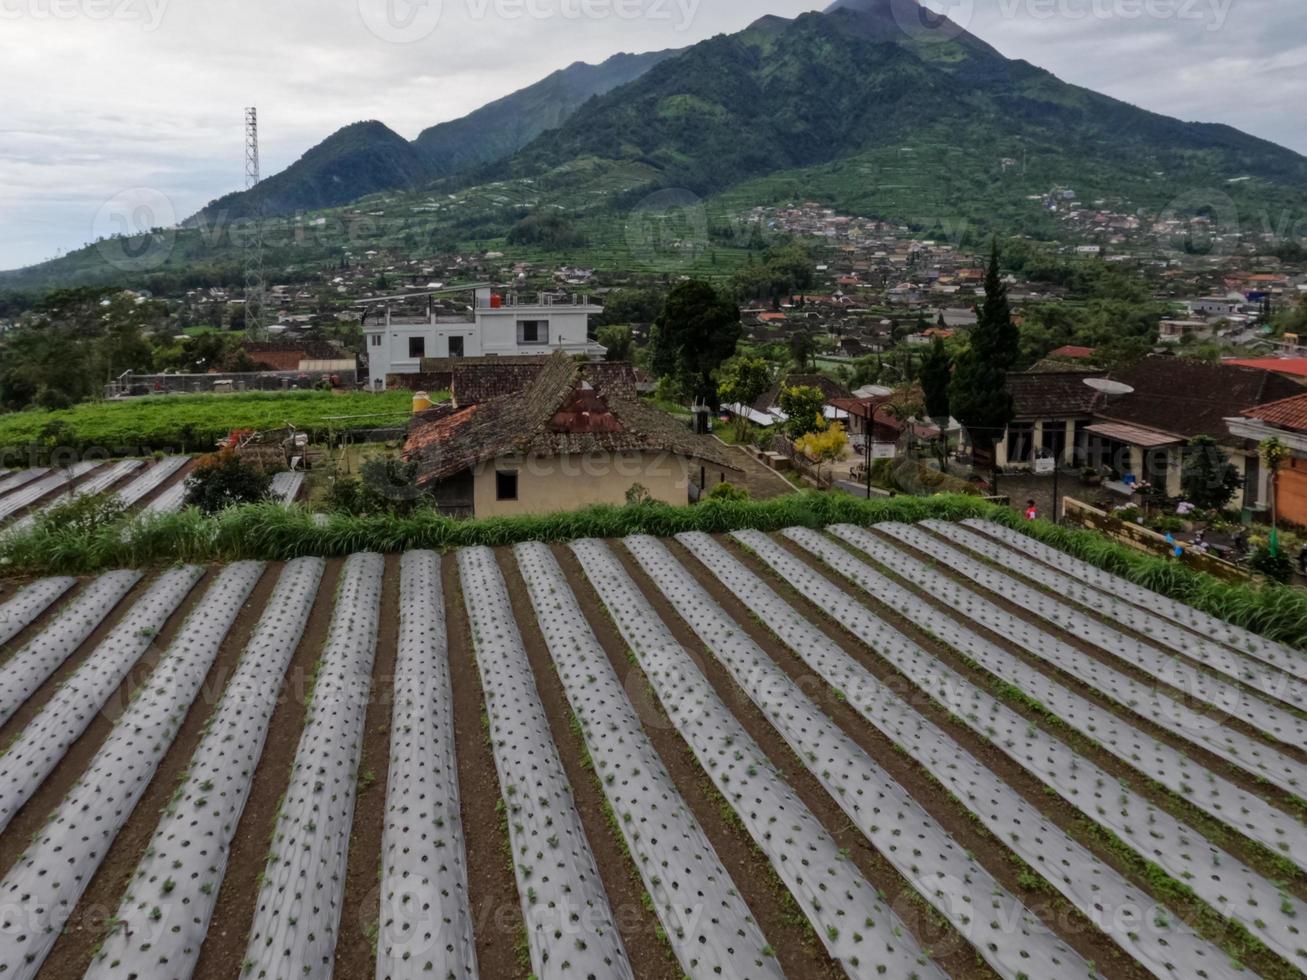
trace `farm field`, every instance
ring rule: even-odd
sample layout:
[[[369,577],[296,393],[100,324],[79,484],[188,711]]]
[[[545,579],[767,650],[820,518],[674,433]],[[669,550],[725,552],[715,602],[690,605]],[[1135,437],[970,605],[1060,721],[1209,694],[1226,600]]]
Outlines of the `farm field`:
[[[196,567],[41,580],[0,589],[0,950],[0,976],[7,978],[627,978],[1164,978],[1168,980],[1307,976],[1307,754],[1302,737],[1307,655],[1187,608],[999,526],[976,520],[650,537]]]
[[[85,404],[61,411],[30,411],[0,415],[0,447],[13,452],[51,437],[58,446],[81,451],[97,448],[112,452],[126,446],[136,451],[212,451],[215,442],[235,429],[271,430],[291,424],[316,436],[335,431],[383,428],[404,422],[411,410],[411,393],[401,392],[336,394],[329,392],[308,391],[304,392],[156,396]]]

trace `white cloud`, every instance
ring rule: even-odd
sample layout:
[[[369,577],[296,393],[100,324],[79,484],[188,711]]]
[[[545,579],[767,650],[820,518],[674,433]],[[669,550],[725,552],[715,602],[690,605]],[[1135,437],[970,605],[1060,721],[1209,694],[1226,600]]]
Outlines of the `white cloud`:
[[[429,126],[467,113],[577,60],[597,62],[615,53],[684,46],[718,33],[737,30],[765,12],[794,17],[812,6],[811,0],[450,0],[303,0],[293,3],[227,0],[0,0],[0,163],[0,269],[34,262],[90,240],[93,219],[105,201],[127,188],[154,187],[169,197],[181,216],[243,183],[242,108],[260,106],[264,172],[276,172],[344,124],[376,117],[409,138]],[[1307,34],[1291,5],[1271,0],[1195,0],[1193,7],[1210,12],[1229,4],[1222,20],[1127,16],[1133,5],[1190,4],[1189,0],[989,0],[975,4],[970,28],[1005,53],[1048,68],[1063,78],[1170,115],[1229,123],[1307,153],[1300,108],[1307,99]],[[358,3],[392,5],[401,25],[407,15],[428,16],[426,3],[440,8],[435,30],[413,44],[387,43],[366,25]],[[1080,9],[1105,10],[1114,16],[1073,16]],[[934,6],[957,7],[957,0],[930,0]]]

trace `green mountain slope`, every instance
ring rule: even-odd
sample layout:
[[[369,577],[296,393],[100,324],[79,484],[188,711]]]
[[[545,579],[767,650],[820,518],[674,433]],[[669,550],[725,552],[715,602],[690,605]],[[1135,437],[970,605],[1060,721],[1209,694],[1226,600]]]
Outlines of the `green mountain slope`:
[[[340,130],[309,151],[289,168],[264,180],[254,190],[231,193],[213,202],[202,213],[211,217],[223,215],[228,221],[258,215],[276,215],[335,207],[379,191],[416,186],[430,176],[426,159],[404,138],[380,122],[369,121],[353,124]]]
[[[234,220],[260,214],[274,216],[337,207],[378,192],[411,189],[429,181],[511,156],[544,132],[561,124],[588,100],[630,82],[677,52],[671,51],[616,55],[599,65],[577,63],[556,72],[537,83],[490,104],[464,118],[426,129],[412,144],[378,121],[357,123],[336,132],[287,169],[263,181],[254,191],[233,192],[209,204],[191,223],[201,218]]]
[[[678,52],[668,50],[643,54],[619,54],[598,65],[578,63],[552,74],[538,83],[486,106],[461,119],[435,126],[421,133],[414,144],[428,162],[433,176],[446,176],[511,156],[546,131],[560,125],[591,98],[605,94],[636,79]]]
[[[1157,203],[1157,192],[1226,187],[1229,180],[1247,176],[1275,186],[1272,193],[1299,194],[1307,179],[1307,158],[1229,127],[1180,122],[1069,84],[1025,62],[1006,59],[988,45],[964,33],[944,44],[905,35],[896,8],[916,0],[853,0],[778,26],[772,18],[742,33],[703,42],[616,93],[590,103],[498,170],[507,177],[539,177],[580,158],[640,163],[657,171],[659,183],[708,195],[766,175],[923,143],[960,151],[952,163],[958,177],[979,177],[999,169],[1001,158],[1036,158],[1044,177],[1110,187],[1121,197],[1141,196],[1140,205]]]
[[[718,36],[680,52],[611,60],[598,68],[576,66],[458,123],[434,128],[410,146],[391,133],[375,159],[367,146],[325,156],[310,185],[334,206],[372,192],[369,221],[359,226],[344,213],[324,213],[323,230],[302,242],[284,221],[270,223],[268,265],[296,264],[364,246],[420,256],[468,245],[499,248],[515,227],[514,256],[548,261],[550,245],[523,238],[524,216],[547,216],[567,245],[565,261],[625,268],[647,266],[629,254],[631,212],[656,191],[681,188],[707,200],[713,230],[753,206],[816,199],[848,213],[895,220],[955,237],[995,232],[1057,237],[1064,231],[1040,204],[1041,196],[1060,186],[1120,213],[1204,213],[1259,230],[1275,226],[1276,216],[1307,212],[1307,158],[1226,126],[1181,122],[1063,82],[1045,70],[1010,58],[962,30],[943,42],[912,29],[917,0],[842,0],[829,10],[789,20],[767,16],[738,34]],[[73,282],[169,283],[201,281],[239,268],[239,254],[230,237],[199,231],[177,233],[162,261],[140,270],[110,267],[93,247],[20,273],[0,275],[0,287],[41,288]],[[416,187],[412,156],[420,146],[426,174],[461,168],[450,176]],[[334,180],[357,162],[362,170],[386,169],[381,182]],[[151,254],[143,242],[114,243],[113,253]],[[510,149],[539,127],[537,138],[513,154]],[[581,97],[606,85],[617,85],[600,96]]]

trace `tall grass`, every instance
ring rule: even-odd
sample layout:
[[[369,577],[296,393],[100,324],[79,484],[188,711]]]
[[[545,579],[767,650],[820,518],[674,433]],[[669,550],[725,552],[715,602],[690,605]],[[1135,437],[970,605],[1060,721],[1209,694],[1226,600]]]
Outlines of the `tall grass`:
[[[125,524],[91,530],[38,528],[0,538],[0,575],[91,574],[115,568],[249,560],[287,560],[304,556],[341,557],[364,550],[391,553],[414,549],[446,550],[475,545],[502,546],[527,541],[560,542],[590,537],[615,538],[644,533],[662,538],[689,530],[718,533],[751,528],[771,533],[789,527],[821,528],[837,523],[868,525],[886,521],[957,520],[978,516],[997,521],[1124,578],[1240,626],[1301,649],[1307,649],[1307,592],[1276,585],[1256,586],[1220,581],[1167,559],[1140,553],[1094,532],[1023,520],[1016,512],[968,496],[898,497],[867,501],[840,494],[805,492],[769,501],[713,501],[682,509],[654,503],[630,508],[605,506],[556,515],[457,521],[428,512],[408,517],[334,515],[321,525],[309,511],[272,504],[248,505],[209,518],[194,510],[135,519]]]
[[[195,510],[137,518],[128,523],[91,532],[37,529],[0,540],[0,567],[6,574],[87,574],[112,568],[154,566],[183,561],[286,560],[303,556],[341,557],[360,551],[396,552],[413,549],[445,550],[474,545],[502,546],[525,541],[564,541],[590,537],[610,538],[642,533],[664,537],[691,530],[719,533],[748,528],[770,531],[795,526],[818,528],[840,522],[866,524],[889,520],[916,521],[931,518],[950,520],[989,515],[993,507],[967,497],[897,498],[865,501],[847,496],[807,492],[767,501],[711,501],[692,508],[655,504],[623,507],[601,506],[570,513],[461,521],[426,512],[407,517],[334,515],[321,524],[307,511],[269,503],[237,507],[208,518]]]

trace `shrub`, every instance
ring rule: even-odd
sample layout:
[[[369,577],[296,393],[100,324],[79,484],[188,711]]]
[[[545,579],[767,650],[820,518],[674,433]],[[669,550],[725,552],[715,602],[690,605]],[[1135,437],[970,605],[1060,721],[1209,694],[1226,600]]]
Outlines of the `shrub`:
[[[369,459],[361,466],[361,476],[337,478],[328,491],[328,505],[332,511],[358,516],[385,514],[400,516],[409,515],[427,502],[427,496],[417,485],[418,464],[389,457]]]
[[[186,481],[186,505],[198,508],[206,514],[214,514],[233,506],[258,502],[266,499],[270,493],[271,477],[245,463],[236,452],[225,450],[200,459],[193,473]]]
[[[746,501],[750,499],[750,495],[747,489],[735,486],[728,482],[723,482],[712,488],[706,498],[711,501]]]
[[[1258,573],[1275,582],[1282,584],[1287,584],[1291,582],[1293,577],[1293,565],[1289,558],[1282,550],[1273,554],[1268,546],[1261,546],[1255,552],[1250,560],[1250,566]]]
[[[69,532],[85,534],[92,534],[119,523],[127,516],[129,508],[124,505],[117,494],[100,494],[76,497],[54,505],[36,517],[36,527],[43,532]]]

